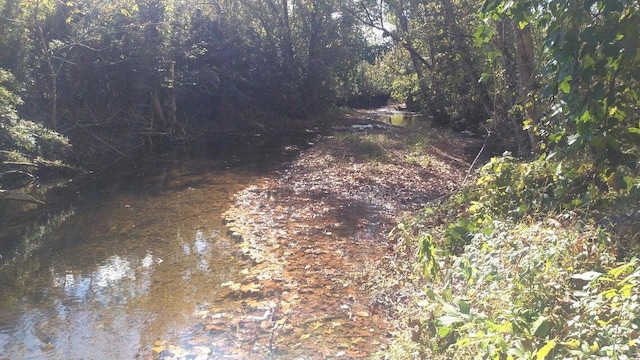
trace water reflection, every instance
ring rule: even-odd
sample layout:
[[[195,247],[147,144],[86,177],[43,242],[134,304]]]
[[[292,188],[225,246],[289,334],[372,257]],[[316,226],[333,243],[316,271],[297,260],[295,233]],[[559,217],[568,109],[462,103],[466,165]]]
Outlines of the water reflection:
[[[43,244],[43,240],[72,217],[76,214],[76,208],[72,206],[67,209],[52,214],[48,214],[45,218],[27,227],[23,236],[16,236],[15,238],[20,239],[9,246],[0,247],[0,249],[7,251],[0,252],[0,267],[9,266],[13,264],[25,261],[29,258],[32,253],[40,249]]]
[[[257,175],[253,171],[240,169],[219,171],[216,164],[202,160],[167,159],[128,172],[125,180],[116,186],[109,180],[95,188],[79,190],[78,197],[83,200],[68,211],[61,211],[47,228],[34,228],[0,269],[0,359],[112,359],[133,358],[142,349],[160,338],[170,339],[189,327],[193,319],[192,315],[203,303],[222,302],[220,284],[236,280],[240,263],[231,250],[220,215],[227,207],[232,195]]]

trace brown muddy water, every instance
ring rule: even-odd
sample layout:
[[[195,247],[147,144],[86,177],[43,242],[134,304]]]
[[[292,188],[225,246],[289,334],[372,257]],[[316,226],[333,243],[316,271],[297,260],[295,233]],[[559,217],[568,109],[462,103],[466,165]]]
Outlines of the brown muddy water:
[[[208,144],[206,152],[170,154],[135,163],[122,162],[100,173],[96,173],[51,194],[46,199],[47,205],[26,211],[18,205],[1,204],[0,217],[0,359],[132,359],[146,353],[160,339],[177,343],[189,341],[189,330],[197,320],[196,313],[209,306],[234,307],[233,299],[224,298],[221,284],[237,280],[243,263],[220,217],[229,206],[234,193],[276,170],[312,140],[310,136],[274,141],[265,141],[259,137],[231,142]]]

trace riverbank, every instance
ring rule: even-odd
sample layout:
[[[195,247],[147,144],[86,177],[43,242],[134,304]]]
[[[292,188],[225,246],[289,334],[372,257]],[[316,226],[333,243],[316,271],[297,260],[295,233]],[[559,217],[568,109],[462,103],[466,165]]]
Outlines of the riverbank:
[[[392,306],[373,301],[370,291],[370,280],[396,249],[389,232],[401,219],[410,216],[430,202],[448,195],[459,188],[466,178],[472,161],[482,145],[481,141],[453,133],[432,130],[427,127],[402,128],[382,126],[359,112],[345,118],[341,131],[327,137],[302,153],[291,165],[272,177],[268,177],[236,194],[234,204],[225,215],[229,230],[238,241],[245,256],[254,264],[243,271],[243,281],[227,283],[230,296],[243,298],[243,308],[232,314],[213,307],[202,313],[204,325],[214,339],[213,344],[224,353],[240,357],[291,356],[302,358],[365,358],[385,348],[398,323]],[[230,326],[237,330],[231,335],[227,330]],[[218,331],[225,336],[216,337]]]

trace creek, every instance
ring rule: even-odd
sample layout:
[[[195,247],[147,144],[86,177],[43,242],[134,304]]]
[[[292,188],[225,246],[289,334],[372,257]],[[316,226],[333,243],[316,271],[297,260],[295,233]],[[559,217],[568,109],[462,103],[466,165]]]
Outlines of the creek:
[[[30,226],[16,226],[15,210],[7,206],[0,210],[0,223],[5,226],[0,232],[0,359],[131,359],[146,353],[156,340],[186,341],[196,313],[207,306],[234,307],[233,300],[224,298],[220,284],[236,280],[243,262],[222,221],[221,215],[229,206],[234,193],[278,169],[301,149],[309,145],[313,134],[291,138],[267,139],[257,136],[241,139],[211,141],[197,148],[206,150],[176,152],[136,162],[122,161],[106,170],[89,176],[47,196],[47,205],[28,212]]]
[[[121,161],[105,170],[91,174],[47,195],[45,206],[3,204],[0,213],[0,359],[120,359],[147,358],[156,344],[162,341],[193,349],[190,342],[203,331],[198,328],[198,315],[210,309],[240,309],[240,299],[229,297],[229,289],[221,284],[242,281],[241,271],[250,265],[243,257],[223,222],[223,214],[230,206],[236,193],[250,185],[274,174],[317,139],[317,133],[304,133],[289,137],[269,138],[258,136],[225,138],[207,141],[194,147],[133,162]],[[372,118],[397,126],[411,126],[417,119],[398,112],[371,111],[367,113]],[[351,224],[344,213],[346,227],[342,232],[357,232],[358,223]],[[367,217],[361,209],[358,218]]]

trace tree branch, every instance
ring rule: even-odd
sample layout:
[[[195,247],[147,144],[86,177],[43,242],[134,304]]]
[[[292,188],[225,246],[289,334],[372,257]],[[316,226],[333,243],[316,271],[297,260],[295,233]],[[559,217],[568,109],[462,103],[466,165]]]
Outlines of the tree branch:
[[[9,200],[25,202],[40,204],[45,204],[43,201],[36,199],[30,195],[10,190],[4,190],[0,189],[0,200]]]

